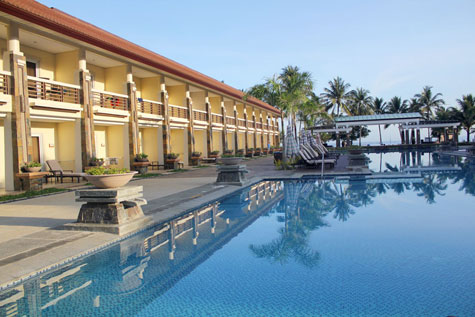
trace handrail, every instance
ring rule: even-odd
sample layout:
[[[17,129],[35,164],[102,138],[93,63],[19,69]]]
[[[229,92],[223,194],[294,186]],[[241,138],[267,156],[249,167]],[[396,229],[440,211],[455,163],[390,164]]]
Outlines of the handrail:
[[[128,96],[119,94],[101,91],[96,90],[92,90],[93,94],[93,104],[102,107],[107,108],[128,111],[128,104],[127,102]]]
[[[223,116],[220,114],[212,113],[212,122],[215,123],[223,124],[224,123]]]
[[[139,111],[143,113],[147,113],[155,115],[163,115],[164,111],[163,112],[164,108],[162,103],[155,101],[154,101],[142,99],[138,102],[139,106]]]
[[[80,104],[79,91],[79,86],[73,85],[52,81],[30,76],[28,76],[28,91],[29,97],[38,99],[55,101],[60,102],[65,102],[69,103]]]
[[[231,125],[235,125],[236,123],[235,118],[231,116],[226,116],[226,123]]]
[[[108,91],[104,91],[96,89],[93,88],[92,91],[94,93],[102,93],[113,96],[125,98],[128,98],[128,95],[124,94],[117,93]]]
[[[207,115],[207,112],[202,110],[194,109],[192,110],[198,112],[202,113],[206,113]]]
[[[5,94],[10,94],[10,81],[9,79],[10,75],[6,74],[0,74],[0,92],[1,92]]]
[[[194,108],[193,113],[193,119],[195,120],[204,121],[208,121],[208,115],[206,111],[199,110],[195,110]]]
[[[169,104],[169,115],[172,117],[180,118],[184,119],[188,119],[188,109],[185,107],[178,106]]]
[[[11,72],[9,71],[0,70],[0,75],[4,75],[11,76]]]
[[[56,81],[42,78],[38,77],[31,76],[27,76],[28,80],[34,80],[38,82],[42,82],[57,85],[71,88],[80,89],[80,87],[81,86],[72,84],[61,82]]]

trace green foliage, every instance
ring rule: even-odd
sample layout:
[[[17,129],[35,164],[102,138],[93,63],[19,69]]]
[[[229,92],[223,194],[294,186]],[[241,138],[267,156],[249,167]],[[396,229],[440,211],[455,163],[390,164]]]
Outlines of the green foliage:
[[[100,166],[96,167],[94,167],[87,170],[86,173],[89,175],[103,175],[122,174],[129,173],[130,171],[129,169],[125,168],[120,169],[118,168],[107,168]]]
[[[148,155],[144,153],[140,153],[136,155],[136,158],[139,159],[147,159],[148,157]]]
[[[30,162],[29,162],[24,165],[24,167],[28,168],[37,167],[41,167],[42,165],[41,163],[34,161]]]
[[[105,161],[103,160],[105,159],[101,158],[92,157],[91,160],[91,162],[96,162]]]
[[[227,155],[232,154],[233,154],[233,150],[227,149],[225,150],[224,150],[223,154]]]
[[[44,195],[60,192],[66,191],[68,189],[60,188],[46,188],[48,189],[44,189],[35,191],[28,191],[20,194],[10,195],[6,195],[0,196],[0,201],[7,201],[25,198],[27,198]]]
[[[219,153],[219,151],[213,151],[209,154],[214,155],[218,155]]]
[[[179,154],[175,153],[168,153],[166,156],[167,159],[177,159],[179,156]]]
[[[192,157],[200,157],[202,153],[197,151],[193,151],[195,152],[192,152]]]

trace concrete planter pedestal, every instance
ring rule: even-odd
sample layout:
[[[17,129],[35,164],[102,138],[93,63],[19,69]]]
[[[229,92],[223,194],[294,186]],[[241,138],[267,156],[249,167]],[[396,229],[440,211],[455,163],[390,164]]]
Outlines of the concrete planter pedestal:
[[[218,174],[216,184],[221,185],[232,185],[243,186],[246,182],[246,173],[248,173],[247,168],[246,170],[246,165],[221,165],[217,167]]]
[[[74,230],[97,231],[112,233],[122,235],[132,231],[138,230],[150,223],[151,218],[144,216],[141,206],[147,203],[143,196],[143,186],[128,186],[124,187],[111,189],[89,189],[76,191],[76,202],[86,202],[81,207],[76,223],[65,225],[66,229]]]
[[[148,167],[150,164],[151,163],[147,160],[148,161],[137,161],[133,162],[133,166],[136,171],[138,171],[139,174],[146,174],[148,171]]]

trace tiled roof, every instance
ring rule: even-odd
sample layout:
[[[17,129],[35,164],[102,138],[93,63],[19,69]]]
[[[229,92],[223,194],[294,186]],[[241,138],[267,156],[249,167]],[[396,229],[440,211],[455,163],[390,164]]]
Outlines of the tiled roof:
[[[50,8],[33,0],[0,0],[0,11],[49,29],[59,33],[73,38],[136,61],[142,63],[192,82],[222,93],[237,99],[243,99],[244,93],[237,89],[176,62],[162,56],[110,33],[93,25],[54,8]],[[268,110],[275,113],[279,114],[280,110],[264,102],[253,97],[248,97],[246,101],[248,103]]]

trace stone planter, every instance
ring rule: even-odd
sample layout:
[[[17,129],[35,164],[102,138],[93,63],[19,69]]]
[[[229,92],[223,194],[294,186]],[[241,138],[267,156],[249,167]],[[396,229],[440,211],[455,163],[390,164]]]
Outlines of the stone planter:
[[[177,169],[178,167],[179,158],[175,158],[177,159],[166,159],[165,162],[165,169]]]
[[[217,159],[219,156],[219,154],[213,155],[215,154],[211,154],[210,153],[209,158],[213,158]]]
[[[195,166],[196,166],[200,165],[201,157],[202,156],[192,156],[191,159],[192,165]]]
[[[133,164],[134,169],[140,173],[138,174],[146,174],[148,171],[148,167],[150,164],[150,163],[147,159],[146,161],[142,160],[143,161],[136,160]]]
[[[84,176],[90,183],[99,188],[105,189],[116,188],[124,186],[128,183],[137,172],[137,171],[121,174],[99,175],[91,175],[85,174]]]
[[[238,165],[242,160],[242,158],[240,157],[227,157],[225,158],[220,158],[219,161],[221,164],[226,165]]]
[[[39,172],[41,170],[41,166],[37,167],[25,167],[25,171],[30,173],[35,172]]]

